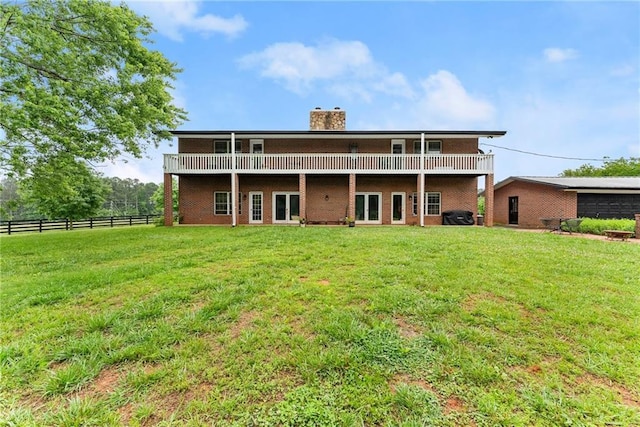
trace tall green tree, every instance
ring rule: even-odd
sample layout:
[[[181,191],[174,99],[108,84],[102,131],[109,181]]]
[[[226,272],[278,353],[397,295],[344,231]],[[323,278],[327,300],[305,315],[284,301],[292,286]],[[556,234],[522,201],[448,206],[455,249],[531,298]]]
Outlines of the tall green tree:
[[[590,164],[586,164],[582,165],[576,169],[568,169],[562,172],[560,175],[566,177],[595,177],[618,176],[627,176],[629,177],[640,176],[640,158],[630,157],[632,158],[606,159],[601,167],[597,167]]]
[[[42,217],[32,205],[32,204],[25,200],[20,190],[20,181],[13,177],[6,177],[0,181],[0,219],[3,220],[26,219],[34,219]]]
[[[113,159],[125,154],[140,157],[149,146],[158,146],[161,141],[171,137],[167,130],[175,128],[186,118],[186,112],[174,105],[170,91],[179,69],[160,53],[149,48],[152,25],[147,18],[138,16],[124,4],[117,5],[101,0],[28,0],[24,1],[3,1],[0,6],[0,166],[9,174],[24,175],[63,153],[66,160],[70,155],[79,164]]]
[[[163,212],[164,206],[164,183],[160,183],[158,187],[151,197],[151,201],[153,204],[156,212]],[[179,190],[178,179],[172,176],[172,188],[173,214],[176,215],[179,211]]]
[[[24,198],[33,204],[41,215],[50,218],[84,219],[95,215],[102,206],[106,196],[111,190],[94,170],[83,163],[76,161],[71,155],[59,155],[44,162],[40,162],[32,168],[31,176],[22,182],[21,189]]]
[[[102,214],[111,216],[126,215],[147,215],[161,212],[162,205],[157,212],[151,198],[159,186],[154,183],[143,183],[136,179],[127,178],[123,179],[116,177],[106,177],[102,180],[111,188],[111,192],[107,197],[101,210]]]

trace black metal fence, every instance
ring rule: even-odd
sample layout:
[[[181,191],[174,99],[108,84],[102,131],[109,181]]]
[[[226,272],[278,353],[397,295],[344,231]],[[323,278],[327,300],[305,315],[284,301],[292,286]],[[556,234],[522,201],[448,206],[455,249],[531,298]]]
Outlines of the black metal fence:
[[[37,220],[20,220],[0,221],[0,234],[9,234],[21,232],[41,232],[53,230],[65,230],[89,228],[128,226],[149,224],[153,223],[153,219],[163,216],[159,214],[153,215],[144,215],[97,217],[87,219],[75,220],[64,219],[52,220],[43,219]]]

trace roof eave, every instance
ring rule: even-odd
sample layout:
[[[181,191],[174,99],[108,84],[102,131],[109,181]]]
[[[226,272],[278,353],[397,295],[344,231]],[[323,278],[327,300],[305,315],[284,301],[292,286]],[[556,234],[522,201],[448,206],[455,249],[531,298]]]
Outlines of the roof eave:
[[[233,133],[235,137],[246,138],[260,138],[301,139],[332,139],[337,137],[345,139],[386,138],[420,138],[422,134],[429,138],[461,138],[476,137],[497,138],[505,135],[507,131],[429,131],[409,130],[387,131],[309,131],[247,130],[234,131],[232,130],[218,131],[196,130],[192,131],[184,130],[176,130],[170,131],[172,135],[181,138],[200,138],[205,139],[214,137],[225,138],[230,138]]]

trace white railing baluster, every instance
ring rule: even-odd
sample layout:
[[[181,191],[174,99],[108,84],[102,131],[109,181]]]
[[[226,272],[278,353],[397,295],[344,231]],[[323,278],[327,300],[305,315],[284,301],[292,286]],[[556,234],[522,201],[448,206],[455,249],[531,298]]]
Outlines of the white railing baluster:
[[[281,171],[295,172],[300,171],[319,172],[327,170],[336,171],[369,173],[418,173],[420,166],[420,154],[401,155],[393,154],[320,153],[270,154],[235,154],[237,172],[274,173]],[[427,154],[425,158],[425,172],[437,174],[475,173],[480,174],[493,173],[493,155],[473,154]],[[164,154],[164,170],[168,173],[229,173],[232,169],[232,158],[231,154],[181,153],[181,154]]]

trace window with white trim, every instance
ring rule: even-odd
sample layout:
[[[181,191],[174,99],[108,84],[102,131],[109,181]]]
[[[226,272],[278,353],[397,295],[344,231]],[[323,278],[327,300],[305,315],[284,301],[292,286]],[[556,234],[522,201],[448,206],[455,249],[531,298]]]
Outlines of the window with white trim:
[[[230,144],[231,144],[230,140],[214,140],[214,154],[231,154],[230,148]],[[242,140],[235,140],[235,153],[241,153],[242,149]]]
[[[231,210],[232,203],[231,192],[214,192],[214,215],[232,215],[232,208]],[[238,214],[242,214],[242,194],[241,191],[238,195]]]
[[[442,154],[442,141],[438,140],[426,140],[425,143],[425,154]],[[414,154],[421,154],[421,140],[414,140]]]
[[[214,215],[231,215],[231,192],[214,192]]]
[[[426,215],[441,215],[441,192],[425,192],[425,211]]]
[[[419,201],[418,200],[418,194],[417,192],[413,192],[412,195],[412,214],[413,216],[417,216],[418,214],[418,205]]]
[[[394,154],[404,154],[405,152],[405,140],[403,139],[392,139],[391,142],[391,153]]]

